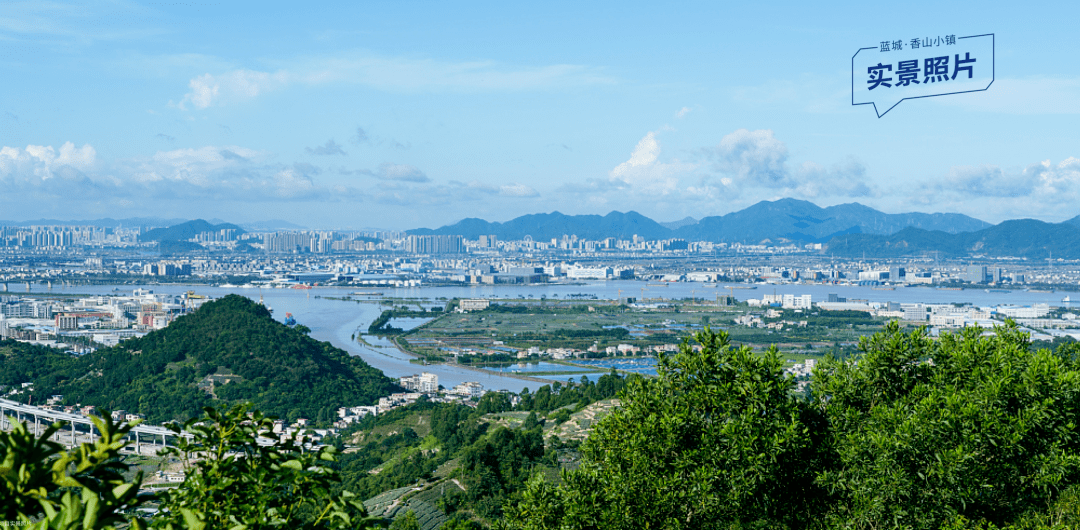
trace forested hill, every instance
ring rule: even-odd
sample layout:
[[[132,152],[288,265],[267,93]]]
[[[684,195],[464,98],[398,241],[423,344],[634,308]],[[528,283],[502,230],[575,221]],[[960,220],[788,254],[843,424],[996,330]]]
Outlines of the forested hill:
[[[370,405],[399,388],[387,377],[369,365],[326,342],[316,341],[301,330],[290,328],[272,319],[268,309],[242,296],[232,295],[205,304],[196,311],[181,317],[166,328],[81,357],[72,357],[54,350],[24,347],[10,341],[0,348],[4,369],[0,385],[34,381],[34,403],[43,402],[48,395],[62,394],[66,404],[78,403],[145,414],[151,423],[197,416],[203,406],[250,401],[261,411],[284,418],[332,419],[336,407]]]

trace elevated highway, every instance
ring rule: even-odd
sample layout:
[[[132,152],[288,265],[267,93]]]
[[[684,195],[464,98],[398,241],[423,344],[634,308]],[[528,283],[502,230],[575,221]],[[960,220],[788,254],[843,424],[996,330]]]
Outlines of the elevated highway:
[[[52,423],[59,422],[67,424],[53,435],[53,440],[69,448],[93,441],[99,436],[90,418],[86,416],[50,410],[5,399],[0,399],[0,428],[7,431],[12,428],[11,419],[26,423],[32,432],[39,435]],[[134,427],[127,436],[132,443],[123,449],[138,454],[152,455],[173,444],[178,436],[189,438],[193,435],[185,433],[178,434],[164,427],[142,424]]]

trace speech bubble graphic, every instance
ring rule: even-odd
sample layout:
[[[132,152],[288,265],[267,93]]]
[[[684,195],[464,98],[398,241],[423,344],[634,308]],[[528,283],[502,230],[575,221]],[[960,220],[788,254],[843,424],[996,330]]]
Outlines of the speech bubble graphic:
[[[988,90],[994,80],[994,33],[957,37],[952,35],[883,41],[876,47],[860,48],[852,58],[852,105],[872,104],[879,119],[904,100],[982,91]]]

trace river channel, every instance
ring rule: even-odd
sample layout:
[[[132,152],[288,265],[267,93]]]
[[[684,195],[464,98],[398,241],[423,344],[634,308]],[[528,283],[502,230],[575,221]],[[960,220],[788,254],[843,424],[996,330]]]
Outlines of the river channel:
[[[75,286],[32,284],[27,291],[25,284],[9,283],[9,294],[67,294],[130,295],[133,289],[144,288],[159,293],[180,294],[189,290],[215,298],[230,294],[238,294],[257,300],[262,297],[276,319],[284,321],[286,312],[292,313],[297,322],[311,328],[311,337],[328,342],[364,360],[390,377],[399,377],[425,371],[437,374],[441,385],[448,388],[466,381],[476,381],[491,389],[504,389],[519,392],[524,388],[536,389],[544,383],[449,365],[423,366],[410,362],[412,358],[385,341],[367,336],[367,345],[352,339],[353,335],[360,335],[384,308],[376,303],[382,297],[426,299],[425,306],[441,305],[437,298],[463,297],[560,299],[592,295],[601,300],[613,300],[620,296],[651,299],[696,298],[710,300],[718,296],[733,294],[740,301],[768,294],[810,294],[815,302],[827,300],[829,294],[872,302],[929,303],[964,302],[979,306],[1048,304],[1055,307],[1064,305],[1062,298],[1069,294],[1018,290],[1006,292],[976,289],[959,291],[920,287],[898,287],[894,290],[881,290],[868,287],[836,285],[758,285],[757,289],[734,288],[690,282],[657,285],[638,281],[599,281],[582,284],[544,284],[524,286],[458,286],[395,288],[389,287],[322,287],[310,289],[284,289],[228,288],[171,284],[167,285]],[[356,292],[378,293],[382,296],[352,296],[372,301],[363,303],[329,299],[344,297]],[[552,376],[551,379],[565,380],[568,376]],[[524,375],[530,370],[519,370]]]

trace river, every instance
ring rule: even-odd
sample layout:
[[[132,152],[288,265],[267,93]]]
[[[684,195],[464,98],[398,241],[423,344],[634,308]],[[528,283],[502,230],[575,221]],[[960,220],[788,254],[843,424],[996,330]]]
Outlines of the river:
[[[768,294],[811,294],[814,301],[827,300],[830,293],[850,299],[864,299],[872,302],[929,303],[967,302],[977,306],[1047,304],[1057,307],[1068,293],[1042,293],[1019,290],[1000,292],[974,289],[961,291],[943,290],[927,287],[898,287],[894,290],[880,290],[867,287],[831,285],[758,285],[757,289],[731,289],[692,282],[657,285],[639,281],[596,281],[578,285],[550,284],[514,286],[458,286],[395,288],[389,287],[322,287],[311,289],[287,289],[227,288],[171,284],[167,285],[78,286],[32,284],[29,291],[21,283],[9,283],[9,294],[129,294],[136,288],[151,289],[159,293],[180,294],[189,290],[216,298],[229,294],[239,294],[257,300],[262,296],[277,320],[284,321],[286,312],[292,313],[297,322],[310,328],[312,337],[332,344],[364,360],[390,377],[399,377],[425,371],[437,374],[441,385],[448,388],[467,381],[477,381],[489,389],[504,389],[519,392],[524,388],[537,389],[542,383],[447,365],[423,366],[409,362],[412,358],[383,340],[366,336],[369,346],[353,340],[352,334],[360,335],[384,308],[378,304],[326,299],[329,297],[343,297],[355,292],[380,292],[385,297],[427,299],[425,306],[442,305],[434,299],[460,297],[567,299],[570,295],[585,294],[606,300],[622,297],[666,299],[695,297],[708,300],[731,293],[740,301]],[[377,301],[379,297],[353,296]],[[561,380],[566,376],[552,377]]]

